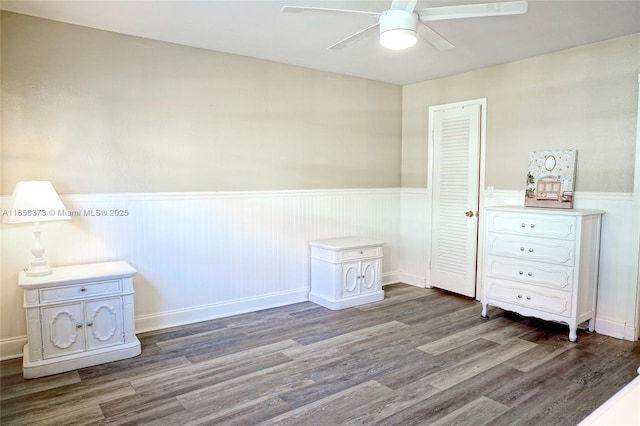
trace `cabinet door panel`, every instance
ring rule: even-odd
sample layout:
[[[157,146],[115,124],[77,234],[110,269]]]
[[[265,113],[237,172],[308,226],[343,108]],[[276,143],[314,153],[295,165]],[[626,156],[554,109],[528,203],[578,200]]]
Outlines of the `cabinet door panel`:
[[[96,301],[86,302],[87,349],[92,349],[124,343],[124,339],[122,325],[122,300],[119,298],[114,298]]]
[[[378,278],[377,268],[378,260],[373,260],[371,261],[363,261],[361,265],[361,282],[362,286],[361,290],[364,294],[364,292],[369,292],[377,290],[378,286],[377,284]]]
[[[48,358],[82,352],[85,350],[84,339],[84,328],[82,303],[46,307],[42,309],[43,329],[43,340],[44,358]]]
[[[342,277],[342,281],[343,287],[342,292],[343,296],[352,296],[360,294],[359,283],[359,261],[354,263],[345,263],[342,268],[343,272]]]

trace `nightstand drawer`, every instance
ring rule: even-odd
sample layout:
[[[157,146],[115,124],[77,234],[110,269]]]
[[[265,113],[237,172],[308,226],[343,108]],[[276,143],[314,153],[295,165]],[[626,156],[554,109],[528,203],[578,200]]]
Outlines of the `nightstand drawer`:
[[[53,287],[40,289],[40,299],[41,303],[46,303],[59,302],[83,298],[122,293],[121,280],[114,280],[95,283],[91,283],[65,286]]]
[[[545,264],[543,265],[526,262],[510,261],[503,258],[489,256],[487,260],[487,268],[486,272],[487,276],[506,279],[534,285],[566,291],[571,291],[573,288],[574,275],[573,268],[560,265]]]
[[[492,232],[498,232],[526,236],[571,240],[575,240],[576,234],[576,218],[569,216],[548,216],[532,214],[522,214],[507,212],[495,212],[493,210],[488,218]]]
[[[382,247],[372,247],[370,248],[365,248],[345,251],[341,252],[341,256],[342,260],[354,260],[373,257],[377,257],[382,256]]]
[[[502,306],[500,302],[504,302],[537,311],[542,311],[565,317],[571,317],[571,293],[549,290],[538,289],[532,286],[520,285],[517,283],[504,280],[488,279],[487,286],[486,297],[491,304],[494,300],[498,306]]]

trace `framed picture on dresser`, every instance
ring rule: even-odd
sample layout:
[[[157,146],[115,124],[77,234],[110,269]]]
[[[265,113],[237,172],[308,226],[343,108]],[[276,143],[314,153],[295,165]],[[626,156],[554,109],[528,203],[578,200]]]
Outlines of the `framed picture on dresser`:
[[[577,151],[572,149],[537,151],[530,152],[525,197],[525,206],[530,207],[564,208],[569,209],[573,208],[574,186],[576,170],[576,159]]]

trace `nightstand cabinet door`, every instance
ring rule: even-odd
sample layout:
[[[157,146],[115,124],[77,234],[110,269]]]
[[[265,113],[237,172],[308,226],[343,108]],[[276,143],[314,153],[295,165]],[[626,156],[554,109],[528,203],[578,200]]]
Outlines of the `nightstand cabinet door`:
[[[97,301],[87,302],[85,310],[86,312],[86,326],[87,348],[88,350],[120,344],[124,343],[124,336],[122,328],[122,298],[112,298]]]
[[[83,303],[75,303],[73,304],[53,306],[42,308],[43,355],[45,359],[63,355],[85,352]]]
[[[379,259],[366,261],[361,262],[361,292],[365,293],[378,290],[380,277],[379,276],[381,267],[381,263]]]
[[[360,267],[359,262],[355,262],[351,263],[346,263],[342,265],[343,270],[342,277],[342,297],[346,297],[358,295],[360,292],[360,288],[359,284],[360,280]]]

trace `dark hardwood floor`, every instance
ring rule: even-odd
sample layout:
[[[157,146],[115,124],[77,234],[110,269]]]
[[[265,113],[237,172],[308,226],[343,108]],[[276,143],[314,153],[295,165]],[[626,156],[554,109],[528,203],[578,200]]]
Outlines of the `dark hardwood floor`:
[[[1,423],[8,425],[54,425],[145,424],[172,425],[201,424],[252,425],[257,424],[314,425],[375,424],[386,425],[574,425],[635,377],[640,361],[640,344],[579,330],[577,343],[567,342],[567,326],[522,317],[491,307],[489,320],[481,319],[479,302],[437,290],[394,284],[385,287],[386,295],[384,301],[334,312],[308,302],[138,335],[143,351],[138,357],[33,380],[22,379],[21,358],[1,362]]]

